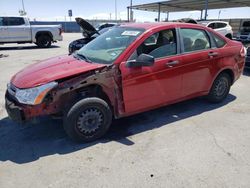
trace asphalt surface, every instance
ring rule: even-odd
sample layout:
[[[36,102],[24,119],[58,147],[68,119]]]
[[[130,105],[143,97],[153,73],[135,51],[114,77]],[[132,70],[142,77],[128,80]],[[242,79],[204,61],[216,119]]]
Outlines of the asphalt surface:
[[[62,121],[45,118],[31,124],[19,125],[8,119],[4,106],[4,95],[6,86],[12,75],[26,66],[41,60],[58,55],[67,54],[68,43],[74,39],[81,38],[81,34],[64,34],[64,41],[56,43],[49,49],[40,49],[32,44],[19,45],[13,44],[0,46],[0,51],[3,55],[0,59],[0,188],[66,187],[168,187],[233,187],[250,187],[250,71],[245,71],[240,79],[233,86],[227,99],[222,104],[210,104],[203,98],[194,99],[134,116],[118,120],[113,123],[111,129],[104,138],[92,143],[84,144],[77,144],[68,139],[62,127]]]

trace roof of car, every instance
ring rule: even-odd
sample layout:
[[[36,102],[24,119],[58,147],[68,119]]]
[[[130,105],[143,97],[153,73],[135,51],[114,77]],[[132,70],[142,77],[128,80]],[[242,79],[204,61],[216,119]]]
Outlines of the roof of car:
[[[23,16],[15,15],[0,15],[0,17],[16,17],[23,18],[27,18],[27,16]]]
[[[178,26],[182,26],[187,25],[191,27],[197,27],[195,26],[201,27],[202,27],[202,26],[195,24],[186,23],[174,22],[154,22],[152,23],[125,23],[121,24],[121,27],[128,27],[141,28],[147,30],[153,29],[156,28],[165,26],[169,25],[169,26],[173,25]]]
[[[216,23],[227,23],[228,25],[228,22],[223,21],[219,21],[213,20],[215,21],[198,21],[198,24],[203,24]]]

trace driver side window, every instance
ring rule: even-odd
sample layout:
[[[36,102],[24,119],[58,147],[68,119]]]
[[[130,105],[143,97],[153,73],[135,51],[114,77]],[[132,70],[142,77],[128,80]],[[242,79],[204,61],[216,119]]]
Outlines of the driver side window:
[[[154,57],[155,58],[160,58],[169,56],[177,54],[176,34],[175,29],[167,29],[169,30],[164,30],[153,34],[146,39],[136,50],[131,56],[129,59],[129,60],[133,60],[137,58],[139,55],[144,54],[150,55]]]

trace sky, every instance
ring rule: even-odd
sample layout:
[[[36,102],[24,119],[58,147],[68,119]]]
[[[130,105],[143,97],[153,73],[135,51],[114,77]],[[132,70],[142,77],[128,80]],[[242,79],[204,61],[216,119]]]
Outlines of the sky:
[[[73,10],[73,18],[79,16],[85,19],[106,19],[115,18],[115,0],[23,0],[26,12],[28,17],[32,20],[36,19],[38,21],[69,21],[68,12],[69,8]],[[218,19],[219,13],[220,10],[220,18],[250,18],[250,7],[246,8],[236,8],[232,9],[212,10],[208,11],[208,19]],[[22,0],[0,0],[0,15],[18,15],[18,11],[22,8]],[[157,16],[157,12],[149,12],[134,10],[134,19],[139,22],[154,21]],[[127,19],[127,9],[126,7],[130,5],[130,0],[116,0],[117,4],[117,18],[125,20]],[[192,11],[190,12],[174,13],[170,13],[169,18],[171,20],[182,18],[189,18],[200,19],[200,11]],[[133,0],[134,5],[140,4],[161,1],[159,0]],[[161,14],[161,19],[165,19],[167,15],[164,13]]]

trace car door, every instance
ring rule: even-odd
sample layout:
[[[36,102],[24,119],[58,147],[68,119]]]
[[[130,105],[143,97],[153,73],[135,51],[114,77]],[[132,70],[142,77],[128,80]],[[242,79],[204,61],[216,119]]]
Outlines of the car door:
[[[27,22],[26,24],[24,18],[20,17],[8,17],[8,22],[7,20],[8,26],[7,28],[8,32],[8,41],[11,42],[16,42],[31,41],[31,33],[30,26]]]
[[[7,25],[6,18],[4,17],[0,17],[0,42],[7,42],[8,40],[8,34]]]
[[[120,68],[122,76],[122,86],[125,109],[126,113],[133,113],[153,108],[178,99],[181,94],[181,75],[179,71],[179,65],[182,60],[181,59],[178,53],[178,40],[175,29],[170,29],[155,33],[146,39],[134,52],[128,60],[134,60],[141,54],[147,54],[152,56],[156,59],[154,65],[146,67],[127,67],[125,62],[121,63]]]
[[[220,54],[206,31],[202,29],[184,28],[180,28],[180,34],[182,42],[182,60],[183,64],[182,72],[183,76],[182,87],[182,97],[187,97],[205,92],[209,89],[209,85],[213,77],[213,69],[216,65],[215,64],[220,56]]]

